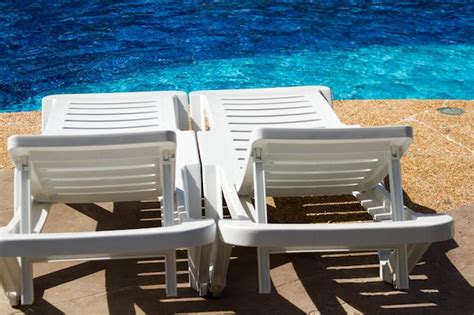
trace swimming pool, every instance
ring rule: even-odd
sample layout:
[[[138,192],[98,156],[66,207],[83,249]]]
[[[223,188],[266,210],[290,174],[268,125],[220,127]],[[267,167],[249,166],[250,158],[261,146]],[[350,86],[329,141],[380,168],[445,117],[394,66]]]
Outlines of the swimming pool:
[[[104,92],[178,89],[188,91],[203,89],[285,86],[318,84],[331,86],[335,99],[411,98],[474,99],[474,3],[469,1],[449,1],[429,3],[396,2],[368,4],[364,1],[311,3],[295,1],[281,3],[255,2],[205,2],[191,1],[178,5],[174,2],[156,2],[141,0],[117,4],[68,2],[7,1],[0,4],[0,111],[23,111],[39,109],[41,97],[55,93]]]

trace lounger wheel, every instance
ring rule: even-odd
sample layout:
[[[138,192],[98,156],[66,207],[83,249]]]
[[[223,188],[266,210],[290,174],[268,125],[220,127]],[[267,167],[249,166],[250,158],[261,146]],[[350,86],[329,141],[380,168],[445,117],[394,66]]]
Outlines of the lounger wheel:
[[[198,291],[197,289],[199,296],[206,296],[208,293],[208,284],[199,284],[198,287],[199,285]]]
[[[221,285],[211,285],[210,292],[211,290],[212,295],[214,298],[218,298],[222,296],[221,295],[223,291],[224,287]]]
[[[408,283],[406,282],[408,281],[407,279],[405,283],[399,284],[398,284],[396,280],[396,276],[395,276],[393,281],[392,284],[396,290],[403,291],[408,291],[409,287]]]
[[[20,303],[20,295],[16,292],[7,292],[6,295],[9,301],[10,305],[15,306],[19,305]]]

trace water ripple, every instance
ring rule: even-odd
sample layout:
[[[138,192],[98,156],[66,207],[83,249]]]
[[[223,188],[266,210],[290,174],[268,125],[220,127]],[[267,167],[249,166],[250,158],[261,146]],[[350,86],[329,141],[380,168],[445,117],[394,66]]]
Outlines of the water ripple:
[[[334,90],[336,98],[474,98],[473,72],[474,4],[466,1],[377,3],[329,1],[310,3],[298,1],[281,3],[241,1],[212,3],[193,1],[178,5],[174,2],[137,1],[119,3],[63,1],[59,2],[3,1],[0,5],[0,112],[39,109],[41,96],[53,93],[98,92],[173,89],[193,90],[201,88],[229,88],[310,84],[329,84]]]

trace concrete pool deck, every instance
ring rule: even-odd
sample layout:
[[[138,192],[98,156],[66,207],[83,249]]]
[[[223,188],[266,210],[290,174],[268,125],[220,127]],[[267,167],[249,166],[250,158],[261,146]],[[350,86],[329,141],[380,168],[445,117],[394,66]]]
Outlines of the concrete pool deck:
[[[431,213],[448,213],[455,218],[455,236],[453,240],[432,245],[411,275],[410,289],[406,292],[397,290],[379,280],[376,255],[372,252],[352,254],[306,254],[272,255],[272,295],[257,295],[256,250],[236,247],[229,269],[228,286],[221,299],[198,297],[187,285],[184,259],[178,264],[179,298],[166,298],[164,294],[164,276],[162,260],[140,260],[40,263],[34,266],[36,299],[35,305],[15,309],[10,307],[5,300],[0,303],[0,314],[31,312],[54,314],[145,313],[180,313],[193,312],[258,313],[360,312],[367,313],[391,311],[454,313],[472,314],[474,310],[474,230],[472,226],[474,215],[474,101],[369,100],[365,101],[336,101],[334,106],[338,115],[345,123],[365,126],[410,124],[414,129],[414,142],[402,160],[403,180],[406,204],[414,210]],[[150,220],[143,220],[141,208],[156,206],[142,203],[122,203],[91,205],[55,205],[45,228],[49,232],[95,230],[142,226],[146,227]],[[12,134],[36,134],[40,132],[40,112],[0,114],[0,180],[4,187],[0,192],[0,225],[6,224],[11,216],[12,204],[12,167],[5,153],[6,139]],[[359,220],[347,200],[336,206],[318,208],[318,200],[297,200],[293,198],[279,198],[270,202],[273,219],[300,222],[331,222],[347,218]],[[462,108],[465,112],[460,116],[447,116],[438,112],[437,108],[446,106]]]

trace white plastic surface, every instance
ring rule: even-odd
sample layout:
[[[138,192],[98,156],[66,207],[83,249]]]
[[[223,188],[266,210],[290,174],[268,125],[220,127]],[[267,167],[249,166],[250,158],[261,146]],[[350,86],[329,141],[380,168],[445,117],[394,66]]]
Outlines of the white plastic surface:
[[[187,112],[187,97],[185,93],[180,91],[165,91],[161,92],[108,93],[96,94],[75,94],[51,95],[43,98],[42,103],[43,134],[63,135],[72,134],[97,134],[112,133],[112,134],[161,130],[188,130]]]
[[[360,191],[372,187],[384,179],[387,174],[387,167],[390,160],[392,147],[399,148],[404,153],[412,141],[412,127],[395,127],[363,128],[285,129],[259,129],[252,131],[250,138],[251,152],[260,151],[265,170],[266,193],[270,196],[334,195],[350,194],[354,191]],[[251,166],[254,160],[250,156],[248,160],[249,165],[244,166],[245,172],[236,183],[240,195],[252,195],[254,187],[253,170]]]
[[[218,227],[220,242],[227,244],[216,248],[211,287],[215,286],[220,292],[224,288],[229,255],[228,251],[231,245],[258,247],[259,291],[264,294],[270,292],[269,254],[279,252],[343,250],[379,250],[385,254],[381,256],[381,274],[384,280],[391,282],[398,289],[408,288],[408,274],[431,242],[450,239],[453,234],[453,222],[451,217],[446,215],[431,216],[418,214],[400,206],[403,202],[402,197],[393,191],[401,191],[400,158],[412,141],[412,131],[410,127],[356,128],[341,124],[328,102],[329,89],[323,87],[275,88],[273,89],[206,91],[191,93],[191,106],[194,129],[203,130],[207,119],[209,131],[197,132],[205,183],[206,213],[219,217]],[[332,224],[265,224],[265,196],[304,196],[354,194],[376,222],[370,223]],[[391,176],[392,195],[378,183],[390,172]],[[223,219],[223,202],[217,197],[223,194],[232,219]],[[255,199],[255,209],[250,200],[251,196]],[[312,111],[306,113],[300,112],[303,108]],[[302,121],[295,122],[296,117]]]
[[[175,133],[171,131],[157,131],[153,132],[115,135],[103,135],[99,137],[91,135],[83,135],[52,136],[48,135],[32,136],[15,136],[10,138],[8,150],[10,158],[17,166],[27,161],[30,175],[32,197],[37,202],[94,202],[140,200],[150,200],[155,199],[162,195],[160,179],[163,160],[160,156],[167,152],[170,157],[176,155]]]
[[[176,248],[187,248],[189,252],[190,280],[202,295],[206,293],[208,275],[201,272],[209,269],[209,250],[201,252],[201,248],[207,248],[215,241],[216,227],[214,220],[201,220],[201,185],[199,156],[194,132],[178,130],[188,128],[186,93],[182,92],[148,92],[138,93],[63,95],[50,96],[43,99],[43,136],[18,136],[9,139],[9,154],[15,165],[15,180],[14,217],[6,227],[0,228],[0,264],[3,268],[0,280],[12,304],[33,304],[33,281],[31,267],[33,262],[70,259],[117,259],[121,258],[165,256],[166,292],[168,296],[176,296]],[[46,220],[50,204],[57,202],[84,203],[106,201],[123,201],[156,200],[162,195],[162,215],[164,227],[143,229],[94,232],[39,234]]]
[[[332,109],[330,102],[330,91],[327,87],[317,86],[301,87],[256,89],[201,91],[190,92],[190,103],[194,129],[205,130],[205,116],[210,131],[217,131],[224,139],[228,139],[226,145],[232,150],[231,155],[235,163],[235,169],[236,175],[230,174],[232,180],[237,181],[242,169],[247,165],[250,154],[250,136],[253,131],[260,128],[317,128],[340,127],[344,126]]]

